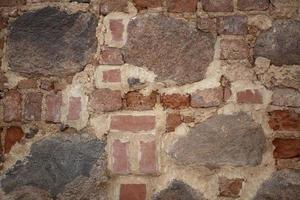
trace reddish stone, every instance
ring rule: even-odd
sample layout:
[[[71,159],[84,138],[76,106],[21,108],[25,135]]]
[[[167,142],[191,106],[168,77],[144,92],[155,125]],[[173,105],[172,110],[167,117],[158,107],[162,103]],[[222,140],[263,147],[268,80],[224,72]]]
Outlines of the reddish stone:
[[[222,103],[223,99],[223,89],[220,87],[216,88],[213,88],[201,90],[197,90],[196,92],[191,95],[191,107],[198,108],[204,107],[203,108],[209,107],[213,107],[218,106]]]
[[[156,166],[156,145],[155,141],[147,142],[140,141],[140,151],[141,155],[139,164],[140,166],[140,172],[145,174],[149,174],[154,173],[157,171]]]
[[[216,32],[216,19],[214,18],[203,17],[199,17],[197,20],[197,25],[198,29],[202,30],[200,31],[209,32]]]
[[[24,135],[22,128],[14,126],[7,128],[6,134],[5,137],[5,146],[4,144],[5,153],[9,153],[12,147],[13,146],[18,142],[20,142]]]
[[[180,114],[178,113],[169,113],[167,114],[166,123],[166,131],[169,132],[175,131],[176,127],[178,127],[182,122],[182,118]]]
[[[120,65],[124,64],[124,62],[121,50],[116,48],[105,48],[105,49],[101,51],[99,60],[99,64],[105,65],[103,64],[110,65]]]
[[[62,95],[60,94],[54,95],[56,94],[51,94],[46,96],[46,121],[51,122],[60,122],[61,111],[62,99]]]
[[[270,4],[270,0],[238,0],[237,4],[238,10],[246,11],[250,11],[254,10],[261,11],[268,9]]]
[[[4,109],[4,114],[3,118],[5,122],[17,121],[21,121],[21,94],[16,90],[11,90],[6,93],[3,101]]]
[[[112,38],[112,40],[117,41],[122,41],[123,39],[124,26],[123,21],[122,19],[110,19],[109,24],[109,28],[111,32]]]
[[[285,110],[274,110],[276,111],[269,112],[269,124],[270,128],[276,131],[300,131],[300,113],[297,113],[293,111]]]
[[[96,113],[103,112],[109,112],[118,110],[122,108],[122,100],[121,93],[119,90],[115,91],[108,89],[100,89],[94,91],[91,96],[91,100],[90,104],[92,108]]]
[[[189,107],[190,103],[190,96],[186,94],[163,94],[161,97],[161,102],[164,108],[168,108],[177,109],[185,108]]]
[[[0,7],[10,7],[21,6],[26,4],[26,0],[1,0],[0,3]]]
[[[38,84],[36,80],[32,79],[24,79],[26,80],[22,80],[18,82],[18,86],[16,86],[20,89],[36,89],[38,86]]]
[[[247,17],[245,16],[235,15],[233,16],[225,16],[217,18],[217,26],[218,32],[219,34],[230,35],[243,35],[247,34],[248,29],[247,24]]]
[[[274,158],[279,159],[286,159],[300,157],[300,139],[281,139],[277,138],[272,142],[275,147],[275,149],[273,153]]]
[[[197,4],[198,0],[184,0],[186,1],[178,0],[167,0],[167,8],[169,12],[195,12],[197,9]]]
[[[120,195],[119,200],[146,200],[146,185],[144,184],[121,184],[120,189]]]
[[[54,82],[51,80],[42,80],[40,86],[40,88],[44,90],[49,91],[54,89]]]
[[[153,109],[157,101],[157,94],[156,92],[152,92],[150,95],[146,96],[138,92],[132,91],[134,92],[128,92],[125,96],[126,105],[126,109],[135,110],[149,110]]]
[[[42,101],[43,95],[42,93],[35,92],[31,92],[26,94],[25,99],[24,107],[24,111],[23,115],[25,120],[30,121],[37,121],[41,120],[42,105]]]
[[[133,132],[146,131],[150,131],[154,129],[155,127],[155,116],[140,116],[122,115],[114,115],[116,116],[112,116],[110,127],[111,129],[121,131],[128,131]]]
[[[101,72],[103,73],[103,82],[110,82],[112,83],[117,82],[121,82],[121,73],[120,69],[114,69],[112,70],[105,71]]]
[[[113,153],[112,170],[115,173],[121,174],[125,174],[129,173],[129,142],[121,142],[120,140],[116,140],[113,142],[112,149]]]
[[[222,39],[220,43],[221,52],[220,59],[225,60],[225,59],[232,60],[247,59],[249,56],[249,47],[245,40],[241,39]]]
[[[220,177],[219,180],[219,196],[226,197],[234,198],[238,198],[240,197],[239,194],[242,187],[243,179],[229,179],[225,177]]]
[[[202,2],[203,10],[209,12],[233,12],[234,9],[233,0],[202,0]]]
[[[133,0],[134,4],[138,10],[146,9],[147,8],[152,8],[161,7],[162,5],[162,0]]]
[[[78,120],[80,119],[81,109],[82,111],[81,97],[70,97],[69,100],[69,106],[68,117],[67,115],[68,120]]]
[[[100,7],[100,14],[106,15],[112,12],[127,12],[128,0],[101,0]]]
[[[252,90],[248,89],[248,90],[241,91],[237,93],[237,102],[243,104],[241,103],[252,104],[262,104],[262,96],[259,90],[255,89],[256,90]]]

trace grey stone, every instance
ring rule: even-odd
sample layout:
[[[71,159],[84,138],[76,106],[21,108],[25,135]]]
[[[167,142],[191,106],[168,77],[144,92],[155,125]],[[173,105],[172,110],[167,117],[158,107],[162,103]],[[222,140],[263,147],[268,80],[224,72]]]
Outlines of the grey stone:
[[[157,76],[158,81],[172,80],[181,85],[188,83],[192,83],[204,79],[205,74],[209,63],[213,60],[215,39],[211,33],[206,33],[199,31],[195,28],[190,26],[187,22],[160,14],[141,14],[129,21],[128,30],[128,37],[126,45],[124,47],[124,58],[127,63],[141,67],[145,67],[154,72]]]
[[[9,27],[9,33],[7,39],[7,55],[9,67],[14,71],[30,77],[37,76],[47,76],[51,75],[64,77],[75,73],[81,71],[90,60],[96,51],[97,45],[96,31],[97,23],[97,19],[93,14],[80,12],[69,14],[65,11],[61,11],[57,8],[51,7],[47,7],[36,11],[26,13],[16,19]]]
[[[300,92],[296,90],[288,88],[278,88],[273,91],[272,102],[273,105],[281,106],[296,107],[300,107]]]
[[[257,194],[256,195],[253,200],[300,200],[300,170],[280,170],[282,171],[277,171],[273,173],[271,177],[264,182],[263,183],[258,190]]]
[[[152,199],[155,200],[205,200],[202,193],[198,192],[194,189],[188,185],[181,181],[177,180],[173,180],[166,189],[163,190],[158,193],[153,195]]]
[[[1,186],[3,191],[10,193],[23,186],[31,186],[39,188],[49,192],[52,197],[56,197],[60,193],[64,191],[64,188],[78,177],[90,177],[93,171],[94,165],[106,162],[105,146],[106,142],[84,133],[79,134],[67,133],[58,133],[58,136],[54,136],[46,138],[33,144],[31,148],[30,154],[24,161],[20,161],[1,178]],[[97,169],[99,177],[97,178],[104,182],[106,178],[105,174],[106,168],[106,164],[101,164]],[[92,178],[96,179],[94,175]]]
[[[179,164],[188,165],[195,165],[211,167],[218,167],[223,165],[240,166],[250,165],[251,166],[255,166],[261,163],[265,142],[265,138],[263,130],[260,125],[254,122],[252,118],[245,113],[241,112],[233,115],[216,115],[193,127],[188,135],[180,138],[169,148],[169,153]]]
[[[300,48],[299,44],[300,38],[300,21],[292,20],[276,20],[273,24],[272,28],[260,34],[257,39],[254,50],[254,54],[255,58],[258,57],[264,57],[270,59],[272,64],[277,65],[282,65],[284,64],[289,65],[296,64],[300,64]]]

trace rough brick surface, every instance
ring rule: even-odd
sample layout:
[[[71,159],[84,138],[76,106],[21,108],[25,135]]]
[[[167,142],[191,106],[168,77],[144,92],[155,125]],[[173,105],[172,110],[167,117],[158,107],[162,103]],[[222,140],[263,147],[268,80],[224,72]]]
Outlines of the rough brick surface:
[[[21,127],[12,126],[12,127],[7,128],[5,136],[5,143],[4,145],[5,153],[9,153],[13,145],[14,145],[18,142],[20,142],[24,135],[24,133]]]
[[[26,95],[24,101],[24,109],[23,116],[25,120],[32,121],[40,121],[41,119],[42,105],[43,93],[31,92],[27,94]]]
[[[118,110],[122,108],[122,101],[121,92],[117,90],[116,91],[108,89],[98,89],[100,90],[95,90],[91,96],[90,104],[95,113],[103,112],[107,112],[114,111]]]
[[[247,16],[235,15],[233,16],[228,16],[218,17],[217,20],[217,26],[218,32],[219,34],[230,35],[245,35],[247,32]]]
[[[191,95],[191,107],[198,108],[203,108],[219,106],[222,103],[223,99],[223,88],[221,87],[217,87],[219,88],[206,89],[202,90],[198,90],[192,94]]]
[[[197,9],[197,4],[198,0],[188,0],[184,1],[180,0],[167,0],[167,7],[169,12],[195,12]]]
[[[222,39],[220,43],[221,52],[220,57],[220,59],[237,60],[243,59],[247,59],[249,56],[249,47],[246,42],[245,40],[239,39]]]
[[[233,1],[234,0],[202,0],[202,2],[203,10],[209,12],[232,12],[234,8]]]
[[[67,118],[69,120],[79,120],[80,118],[82,108],[81,97],[70,97],[69,100],[69,108]]]
[[[123,142],[119,140],[114,140],[112,146],[112,169],[113,173],[124,174],[130,173],[129,172],[130,168],[129,161],[129,142]]]
[[[155,127],[155,116],[140,116],[122,115],[114,115],[116,116],[112,116],[111,123],[110,125],[111,129],[121,131],[137,132],[142,131],[149,131],[154,129]]]
[[[16,121],[20,121],[21,119],[21,102],[22,98],[20,93],[16,90],[10,90],[10,91],[6,93],[3,102],[4,108],[3,117],[5,122]]]
[[[142,10],[140,9],[152,8],[161,7],[162,5],[162,0],[133,0],[134,4],[137,8],[137,9]]]
[[[99,60],[99,64],[116,65],[120,65],[124,63],[122,53],[120,49],[114,48],[105,48],[105,49],[101,51]]]
[[[112,83],[121,82],[121,73],[120,69],[112,69],[114,70],[109,70],[101,72],[103,73],[103,82]]]
[[[140,144],[140,153],[141,157],[139,163],[139,168],[141,173],[147,174],[156,173],[157,171],[157,156],[156,143],[155,141],[145,142],[141,141]]]
[[[261,95],[260,91],[255,89],[256,90],[249,90],[241,91],[237,93],[237,102],[243,104],[243,103],[248,104],[261,104],[263,100],[262,93]]]
[[[171,132],[175,130],[177,126],[178,127],[182,122],[182,116],[178,113],[168,113],[166,119],[166,130],[167,132]]]
[[[124,27],[123,20],[121,19],[110,19],[109,24],[109,28],[112,35],[112,40],[117,42],[122,41],[124,32]]]
[[[259,11],[265,10],[269,8],[270,2],[269,0],[238,0],[237,6],[239,10],[246,11],[258,10]]]
[[[54,82],[51,80],[49,80],[45,79],[47,80],[42,80],[40,84],[40,88],[44,90],[49,91],[54,89]]]
[[[16,86],[20,89],[36,89],[38,86],[38,84],[36,80],[32,79],[27,79],[19,81],[18,86]]]
[[[216,19],[214,18],[202,17],[198,17],[197,20],[197,26],[199,30],[206,32],[216,32]]]
[[[146,96],[138,92],[134,92],[128,92],[125,96],[126,105],[126,109],[135,110],[148,110],[153,109],[157,101],[157,94],[156,92],[152,92],[150,95]]]
[[[144,184],[121,184],[120,187],[120,195],[119,200],[146,200],[146,185]]]
[[[161,97],[161,102],[164,108],[170,108],[174,109],[187,108],[190,104],[190,96],[186,94],[163,94]]]
[[[293,111],[285,110],[277,110],[269,112],[269,124],[270,128],[276,131],[300,131],[300,114]]]
[[[53,123],[60,122],[61,111],[62,101],[62,95],[60,94],[49,94],[51,95],[47,95],[45,99],[46,107],[46,121],[51,122],[55,122]]]
[[[229,179],[225,177],[220,177],[219,180],[219,196],[226,197],[235,198],[239,198],[239,194],[242,187],[243,181],[245,180],[241,179]]]
[[[112,12],[127,12],[128,0],[101,0],[100,3],[100,14],[105,15],[106,15]]]
[[[272,142],[275,147],[275,149],[273,153],[274,158],[281,159],[286,159],[291,158],[300,157],[300,139],[280,139],[278,138],[274,140]]]

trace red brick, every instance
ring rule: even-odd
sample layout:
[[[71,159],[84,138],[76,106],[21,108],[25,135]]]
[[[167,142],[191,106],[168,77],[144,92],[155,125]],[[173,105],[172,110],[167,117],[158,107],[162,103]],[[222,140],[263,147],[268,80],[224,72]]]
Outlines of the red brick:
[[[4,107],[4,115],[3,117],[5,122],[17,121],[21,121],[21,94],[16,90],[11,90],[6,93],[3,101]]]
[[[125,12],[127,11],[128,1],[129,0],[101,0],[100,7],[100,14],[105,15],[106,15],[112,12]]]
[[[5,153],[9,153],[12,147],[13,146],[18,142],[20,142],[24,135],[22,128],[14,126],[7,128],[6,134],[5,137],[5,146],[4,144]]]
[[[109,70],[101,72],[103,73],[103,82],[110,82],[112,83],[117,82],[121,82],[121,73],[120,69],[112,69],[114,70]]]
[[[220,59],[227,59],[232,60],[247,59],[249,56],[249,47],[245,40],[239,39],[222,39],[220,43],[221,52]]]
[[[133,0],[134,4],[138,10],[146,9],[147,8],[152,8],[161,7],[162,5],[162,0]]]
[[[197,4],[198,0],[184,0],[186,1],[178,0],[167,0],[167,8],[169,12],[195,12],[197,9]]]
[[[204,11],[211,12],[233,12],[234,9],[233,0],[202,0],[202,6]]]
[[[103,64],[110,65],[120,65],[124,64],[124,62],[121,50],[116,48],[105,48],[105,49],[101,51],[99,60],[99,64],[105,65]]]
[[[223,91],[222,87],[217,87],[219,88],[213,88],[201,90],[198,90],[191,95],[191,107],[197,108],[201,108],[214,107],[218,106],[222,103],[223,99]]]
[[[120,195],[119,200],[146,200],[146,185],[144,184],[121,184],[120,189]]]
[[[273,153],[274,158],[279,159],[286,159],[300,157],[300,139],[281,139],[277,138],[272,142],[275,147],[275,149]]]
[[[126,174],[129,173],[129,142],[121,142],[120,140],[116,140],[113,142],[112,149],[113,153],[112,170],[114,173],[122,174]]]
[[[68,117],[67,115],[68,120],[79,120],[80,118],[80,116],[82,108],[81,97],[70,97],[69,100],[69,104]]]
[[[25,120],[30,121],[40,121],[41,119],[42,106],[42,102],[43,94],[41,93],[35,92],[31,92],[26,94],[24,102],[24,111],[23,115]]]
[[[156,154],[156,145],[155,141],[147,142],[140,141],[140,151],[141,155],[139,165],[140,163],[140,172],[146,174],[156,173],[157,172],[157,168],[156,161],[157,163]]]
[[[243,103],[250,104],[262,104],[262,96],[259,90],[255,89],[256,90],[252,90],[248,89],[248,90],[238,92],[237,95],[237,102],[243,104]]]
[[[220,177],[219,180],[219,196],[226,197],[234,198],[238,198],[240,197],[239,194],[242,187],[243,179],[229,179],[225,177]]]
[[[26,4],[26,0],[1,0],[0,3],[0,7],[8,7],[21,6]]]
[[[166,123],[166,131],[169,132],[175,131],[175,130],[182,122],[182,116],[178,113],[169,113],[167,114]]]
[[[270,4],[270,0],[238,0],[237,5],[238,9],[244,11],[250,11],[254,10],[261,11],[268,9]]]
[[[168,108],[177,109],[185,108],[189,107],[190,103],[190,96],[186,94],[163,94],[161,97],[161,102],[164,108]]]
[[[61,111],[62,99],[62,95],[60,94],[51,94],[46,96],[46,121],[51,122],[60,122]]]
[[[118,42],[123,40],[123,36],[124,28],[123,20],[121,19],[110,19],[109,23],[109,27],[112,35],[112,40],[117,41],[118,41]]]
[[[269,112],[269,124],[270,128],[276,131],[300,131],[300,113],[297,113],[293,111],[285,110],[274,110],[276,111]]]
[[[219,34],[230,35],[243,35],[247,34],[248,29],[247,24],[247,16],[235,15],[233,16],[228,16],[218,17],[217,20],[217,26],[218,32]]]
[[[126,109],[135,110],[152,110],[155,105],[157,101],[157,94],[156,92],[152,92],[150,95],[146,96],[138,92],[132,91],[134,92],[129,92],[125,95]]]
[[[100,90],[95,90],[91,96],[91,106],[95,113],[103,112],[109,112],[118,110],[122,108],[122,101],[121,92],[118,90],[114,91],[109,89],[98,89]]]
[[[155,116],[141,116],[123,115],[114,115],[116,116],[112,116],[110,127],[111,129],[121,131],[128,131],[133,132],[146,131],[150,131],[154,129],[155,127]]]
[[[20,89],[36,89],[38,86],[38,84],[36,80],[32,79],[25,79],[23,80],[22,80],[18,82],[18,86],[16,86]]]

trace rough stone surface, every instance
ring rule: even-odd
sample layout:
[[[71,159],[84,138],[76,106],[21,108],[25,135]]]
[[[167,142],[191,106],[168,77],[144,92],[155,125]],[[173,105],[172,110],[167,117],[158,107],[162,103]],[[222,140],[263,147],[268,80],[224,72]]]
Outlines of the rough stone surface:
[[[0,3],[0,7],[10,7],[17,6],[21,6],[26,4],[26,0],[1,0]]]
[[[202,0],[202,2],[203,10],[209,12],[232,12],[234,9],[233,0]]]
[[[164,189],[152,197],[152,200],[205,200],[205,199],[202,194],[191,187],[182,181],[177,180],[173,180],[166,189]]]
[[[296,90],[288,88],[278,88],[273,91],[272,102],[273,105],[281,106],[296,107],[300,107],[300,92],[299,92]]]
[[[203,17],[199,17],[198,19],[197,17],[197,26],[199,30],[206,32],[216,32],[216,19],[214,18]]]
[[[153,109],[157,101],[157,96],[156,92],[152,92],[150,95],[146,96],[138,92],[132,91],[134,92],[129,92],[125,95],[126,103],[126,109],[133,110],[149,110]]]
[[[300,139],[283,139],[277,138],[272,142],[275,147],[275,149],[273,153],[274,158],[285,159],[300,157]]]
[[[122,107],[122,101],[121,92],[119,91],[115,91],[108,89],[99,89],[94,92],[91,97],[91,106],[96,113],[103,112],[115,111],[121,109]]]
[[[24,102],[24,109],[23,116],[25,120],[32,121],[37,121],[41,120],[42,106],[42,104],[43,94],[38,92],[31,92],[26,94]]]
[[[106,15],[112,12],[125,12],[127,11],[128,1],[126,0],[101,0],[100,3],[100,14]]]
[[[146,185],[144,184],[122,184],[120,187],[120,196],[119,200],[146,200]]]
[[[175,130],[182,122],[182,116],[178,113],[168,113],[166,119],[166,130],[167,132],[171,132]]]
[[[198,90],[191,95],[191,107],[198,108],[203,108],[219,106],[223,101],[223,88],[221,87],[217,87],[219,88],[213,88],[201,90]]]
[[[140,10],[148,8],[152,8],[161,7],[162,5],[162,0],[133,0],[134,4],[137,8],[138,9]]]
[[[5,136],[5,146],[4,144],[5,153],[9,153],[13,145],[14,145],[18,142],[20,142],[24,135],[24,133],[21,127],[12,126],[12,127],[7,128]]]
[[[231,16],[225,16],[217,18],[217,22],[218,32],[219,34],[230,35],[245,35],[247,32],[247,18],[246,16],[238,15],[235,15]]]
[[[125,55],[124,56],[126,62],[140,67],[144,66],[158,75],[157,80],[159,81],[172,80],[181,85],[186,83],[190,83],[204,79],[205,72],[209,64],[213,59],[215,38],[213,38],[212,34],[199,31],[191,27],[184,21],[157,14],[142,14],[131,20],[128,26],[128,37],[127,42],[124,48]]]
[[[269,119],[268,123],[271,129],[275,130],[276,131],[300,131],[300,113],[298,113],[294,111],[286,110],[275,110],[268,113],[269,117]]]
[[[72,133],[68,134],[64,133],[63,135],[49,137],[35,143],[31,147],[30,155],[23,161],[19,162],[5,174],[1,181],[2,189],[7,193],[12,192],[23,186],[32,186],[49,191],[52,197],[56,197],[59,193],[63,191],[66,185],[70,183],[79,177],[88,177],[92,172],[92,166],[98,162],[98,160],[105,161],[105,142],[87,134],[81,133],[81,135]],[[103,172],[105,169],[105,165],[98,170]]]
[[[21,121],[21,104],[22,98],[20,93],[16,90],[9,90],[5,95],[3,102],[4,109],[3,116],[5,122],[17,121]]]
[[[240,197],[239,194],[242,187],[243,181],[243,179],[229,179],[225,177],[220,177],[219,180],[219,196],[225,197],[236,198]]]
[[[246,11],[258,10],[259,11],[265,10],[269,8],[270,1],[268,0],[238,0],[237,6],[239,10]]]
[[[95,35],[97,23],[96,17],[92,14],[77,12],[79,13],[69,14],[56,8],[47,7],[36,11],[25,13],[10,25],[7,41],[7,54],[9,66],[12,71],[18,72],[30,77],[43,75],[46,76],[50,75],[61,76],[71,75],[82,70],[92,57],[93,53],[96,51],[97,43],[97,39]]]
[[[264,199],[273,200],[284,199],[299,200],[300,198],[299,194],[300,188],[300,171],[298,170],[281,170],[273,173],[270,178],[265,181],[258,190],[257,194],[254,198],[254,200],[259,200]]]
[[[247,59],[249,56],[249,47],[245,40],[239,39],[222,39],[220,42],[220,46],[221,50],[220,59],[238,60],[243,59]]]
[[[195,12],[197,9],[197,4],[198,0],[184,0],[186,1],[178,0],[167,0],[167,8],[169,12],[179,12],[177,13],[184,12]]]
[[[273,64],[277,65],[281,65],[285,64],[289,65],[296,64],[300,64],[300,49],[298,43],[300,39],[300,21],[292,20],[278,20],[273,23],[272,28],[260,34],[257,39],[254,50],[254,57],[264,57],[270,59]]]
[[[116,65],[120,65],[124,63],[122,54],[120,49],[115,48],[105,48],[105,49],[101,51],[99,60],[99,64]]]
[[[234,115],[216,115],[201,123],[196,125],[187,136],[178,139],[171,147],[169,153],[178,163],[185,165],[191,164],[194,165],[210,166],[215,167],[224,165],[241,166],[248,165],[255,166],[261,163],[265,142],[265,137],[262,128],[252,120],[250,116],[242,112]]]
[[[180,94],[177,93],[173,94],[163,94],[160,101],[164,108],[169,108],[176,109],[185,108],[189,107],[190,103],[190,95],[186,94]]]

